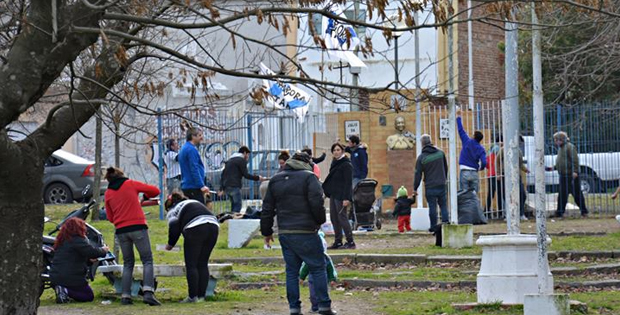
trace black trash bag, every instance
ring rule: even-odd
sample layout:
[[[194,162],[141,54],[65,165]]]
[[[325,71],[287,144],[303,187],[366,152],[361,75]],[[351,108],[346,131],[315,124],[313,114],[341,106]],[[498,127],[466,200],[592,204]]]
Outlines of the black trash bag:
[[[483,224],[487,224],[487,219],[484,214],[478,196],[475,191],[470,189],[471,190],[463,190],[459,191],[457,195],[458,203],[458,224],[472,224],[476,225]]]

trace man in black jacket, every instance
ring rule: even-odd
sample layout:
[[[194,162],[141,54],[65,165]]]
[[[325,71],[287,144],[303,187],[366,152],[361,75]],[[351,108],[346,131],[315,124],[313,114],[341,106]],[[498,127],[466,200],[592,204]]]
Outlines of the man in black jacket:
[[[242,178],[255,181],[261,181],[265,180],[262,176],[254,175],[248,173],[247,165],[251,151],[246,146],[242,146],[238,151],[238,153],[233,154],[225,164],[225,167],[221,175],[221,186],[218,195],[221,196],[224,194],[231,200],[231,212],[239,213],[242,207],[242,198],[241,194],[242,182]]]
[[[447,161],[444,152],[432,145],[430,135],[426,134],[421,136],[421,143],[423,147],[422,152],[416,161],[414,185],[414,190],[413,194],[417,196],[417,191],[422,179],[422,175],[424,175],[425,189],[425,193],[429,208],[430,226],[429,232],[437,225],[437,205],[439,205],[441,212],[441,221],[446,224],[449,220],[446,198]]]
[[[322,224],[326,221],[326,212],[324,207],[323,192],[320,183],[312,171],[311,160],[310,156],[305,153],[297,153],[285,163],[284,170],[271,178],[263,203],[261,218],[261,232],[265,239],[265,244],[269,247],[273,239],[273,228],[274,218],[277,214],[279,234],[279,239],[286,266],[286,288],[290,314],[301,314],[301,305],[299,287],[299,272],[303,261],[308,266],[310,274],[313,278],[315,294],[319,301],[319,314],[336,314],[331,308],[331,302],[328,292],[327,275],[322,242],[317,232]]]

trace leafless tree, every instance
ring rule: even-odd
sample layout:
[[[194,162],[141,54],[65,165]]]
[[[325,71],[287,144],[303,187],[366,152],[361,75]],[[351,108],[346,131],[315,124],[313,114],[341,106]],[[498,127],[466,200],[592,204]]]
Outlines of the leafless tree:
[[[325,94],[327,90],[342,89],[349,90],[357,87],[335,82],[327,82],[308,76],[294,56],[285,53],[287,45],[274,44],[270,38],[255,38],[247,36],[239,29],[245,25],[266,25],[285,35],[300,14],[316,14],[341,19],[318,5],[320,0],[283,1],[87,0],[23,0],[0,2],[0,143],[0,252],[0,314],[36,314],[39,302],[39,278],[41,238],[44,207],[41,197],[44,160],[76,132],[105,104],[118,104],[144,114],[155,114],[155,109],[140,102],[139,94],[158,95],[170,84],[182,84],[183,80],[190,82],[190,89],[207,88],[205,83],[217,75],[251,79],[268,79],[300,84],[309,89]],[[412,15],[424,5],[415,0],[392,0],[393,9],[407,22],[406,31],[424,27],[445,27],[448,23],[463,23],[463,12],[452,12],[439,0],[429,1],[435,16],[435,24],[414,25]],[[269,76],[256,73],[256,64],[239,67],[234,64],[224,64],[222,55],[229,51],[258,49],[281,63],[281,74]],[[7,128],[23,114],[41,102],[51,103],[45,122],[23,140],[15,141],[10,138]],[[394,29],[384,28],[379,20],[386,19],[389,0],[370,0],[365,2],[368,12],[379,18],[377,23],[346,21],[383,32],[388,39]],[[196,44],[197,55],[179,48],[180,41],[189,39]],[[373,54],[372,43],[366,43],[361,51]],[[371,92],[385,91],[389,87],[366,88]],[[217,42],[203,40],[219,33]],[[321,47],[321,39],[316,35],[313,45]],[[263,95],[252,93],[258,102]],[[121,115],[116,115],[117,122],[122,123]]]

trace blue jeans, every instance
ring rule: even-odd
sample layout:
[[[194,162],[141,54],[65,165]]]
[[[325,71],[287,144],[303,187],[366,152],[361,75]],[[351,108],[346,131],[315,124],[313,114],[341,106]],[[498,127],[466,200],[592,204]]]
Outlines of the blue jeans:
[[[467,190],[471,189],[477,192],[479,192],[479,180],[478,171],[472,170],[461,170],[460,173],[460,190]]]
[[[328,291],[328,285],[326,269],[326,264],[323,251],[323,246],[320,237],[315,233],[311,234],[280,234],[279,239],[286,267],[286,289],[289,306],[291,313],[297,313],[301,312],[301,307],[299,283],[299,274],[302,262],[305,262],[309,269],[309,274],[312,278],[314,295],[318,301],[318,307],[320,311],[331,309],[331,302]]]
[[[231,211],[235,213],[239,213],[240,212],[242,207],[242,203],[241,188],[231,188],[227,187],[225,190],[226,196],[230,199],[231,203]]]
[[[449,217],[446,200],[446,190],[445,186],[437,186],[435,187],[426,187],[425,192],[426,197],[429,208],[429,216],[431,225],[431,229],[432,228],[437,225],[437,205],[439,205],[441,213],[441,219],[443,223],[449,222]]]
[[[153,292],[154,290],[154,280],[153,259],[148,232],[149,231],[146,229],[135,231],[115,235],[118,239],[121,248],[123,259],[122,290],[122,297],[131,297],[131,288],[133,280],[133,270],[135,262],[134,251],[134,244],[139,254],[143,267],[143,285],[142,290]]]

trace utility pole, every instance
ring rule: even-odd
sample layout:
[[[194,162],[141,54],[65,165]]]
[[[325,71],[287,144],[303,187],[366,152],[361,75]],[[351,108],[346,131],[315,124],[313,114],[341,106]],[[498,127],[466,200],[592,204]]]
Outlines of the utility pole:
[[[350,111],[360,111],[359,104],[359,89],[351,89],[350,94]],[[351,75],[352,73],[352,85],[356,87],[359,85],[359,74],[362,68],[357,67],[353,67],[349,64],[350,70]],[[357,23],[359,14],[359,0],[354,0],[354,21]],[[359,33],[359,28],[356,23],[353,27],[359,39],[361,40],[361,37]],[[356,46],[354,50],[355,55],[358,56],[359,46]]]
[[[449,120],[450,125],[449,132],[449,178],[450,184],[449,188],[450,192],[450,222],[453,224],[458,224],[458,217],[457,184],[457,168],[458,166],[456,160],[456,108],[454,90],[454,82],[453,78],[454,74],[454,67],[453,54],[454,56],[453,42],[454,30],[453,23],[450,23],[448,30],[448,65],[449,87],[448,98]],[[448,5],[453,6],[452,0],[451,0]],[[451,19],[452,14],[448,15]]]
[[[520,234],[520,217],[519,212],[520,202],[519,179],[519,133],[520,129],[519,120],[518,60],[518,28],[517,24],[507,20],[505,24],[506,29],[505,34],[505,97],[506,99],[502,107],[502,114],[504,137],[504,156],[506,203],[505,209],[506,213],[508,232],[509,235],[515,235]],[[509,19],[515,18],[514,11]]]
[[[533,105],[535,152],[534,166],[536,195],[535,199],[537,232],[538,258],[538,267],[537,271],[538,279],[538,294],[544,294],[552,292],[554,288],[549,288],[549,266],[547,254],[547,246],[545,184],[544,149],[544,111],[542,83],[541,44],[541,36],[534,2],[531,3],[532,23],[532,55],[533,61],[532,65],[533,75]]]

